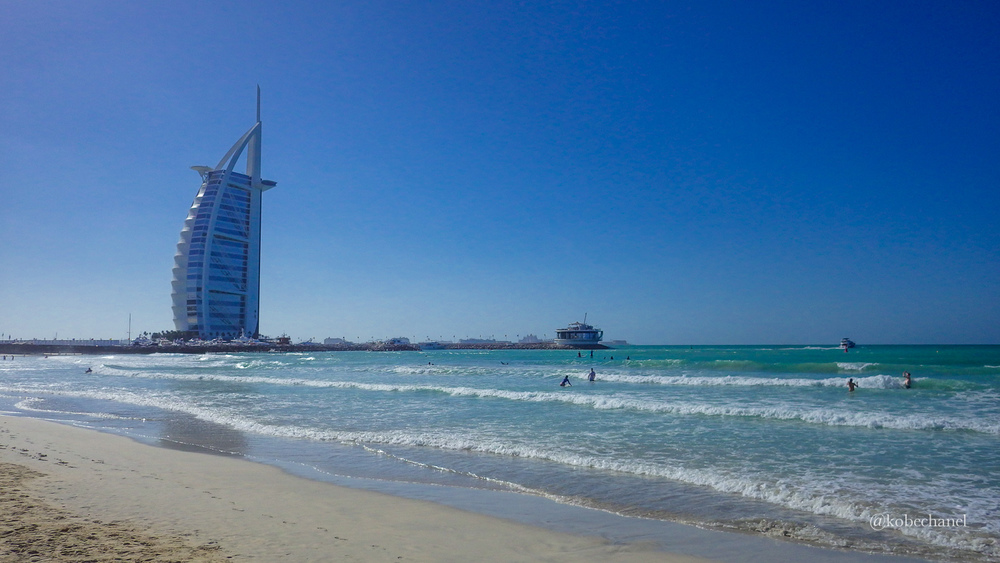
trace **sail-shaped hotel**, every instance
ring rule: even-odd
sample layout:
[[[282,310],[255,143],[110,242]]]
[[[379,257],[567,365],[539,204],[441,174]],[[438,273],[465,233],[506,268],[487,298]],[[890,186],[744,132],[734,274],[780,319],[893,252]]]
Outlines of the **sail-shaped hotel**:
[[[259,337],[259,289],[261,222],[261,194],[275,186],[277,182],[261,179],[261,146],[260,91],[257,87],[257,122],[229,150],[214,169],[204,166],[192,166],[201,176],[202,182],[181,231],[176,253],[172,285],[173,314],[175,329],[206,340],[215,338],[234,339],[242,336]],[[246,150],[246,174],[233,170]]]

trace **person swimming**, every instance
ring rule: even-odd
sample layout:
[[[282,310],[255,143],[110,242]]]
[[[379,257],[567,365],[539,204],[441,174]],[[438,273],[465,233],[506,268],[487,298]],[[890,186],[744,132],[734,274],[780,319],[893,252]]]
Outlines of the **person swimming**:
[[[903,385],[904,389],[910,389],[912,384],[911,379],[911,374],[908,372],[904,372],[904,381]]]
[[[572,386],[572,385],[569,378],[567,374],[559,385],[562,386]]]
[[[858,385],[853,381],[853,378],[849,378],[849,380],[847,384],[849,389],[849,392],[853,392]]]

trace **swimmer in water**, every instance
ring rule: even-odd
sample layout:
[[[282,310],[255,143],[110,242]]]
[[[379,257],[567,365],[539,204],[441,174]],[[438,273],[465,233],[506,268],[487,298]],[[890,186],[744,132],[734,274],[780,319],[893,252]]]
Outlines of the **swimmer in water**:
[[[911,374],[908,372],[904,372],[904,382],[903,386],[906,390],[911,388]]]
[[[596,378],[596,374],[593,368],[592,368],[588,376],[588,380],[591,382],[594,382]]]
[[[560,384],[560,386],[572,386],[569,379],[568,375],[566,375]]]
[[[849,392],[853,392],[857,386],[857,385],[853,380],[853,378],[849,378],[848,384]]]

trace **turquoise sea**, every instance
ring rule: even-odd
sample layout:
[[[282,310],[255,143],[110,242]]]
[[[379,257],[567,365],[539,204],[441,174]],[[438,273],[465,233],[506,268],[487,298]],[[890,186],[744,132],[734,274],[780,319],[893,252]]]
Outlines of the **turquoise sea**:
[[[859,346],[846,353],[834,346],[638,346],[587,352],[541,350],[204,354],[20,357],[0,363],[0,409],[7,414],[41,417],[128,435],[162,445],[213,450],[331,475],[371,477],[384,481],[515,491],[624,515],[680,522],[843,549],[960,561],[1000,561],[1000,346]],[[913,373],[913,388],[903,389],[903,371]],[[848,377],[858,382],[857,391],[847,392]],[[591,367],[597,372],[595,383],[585,379]],[[567,375],[573,386],[558,386]]]

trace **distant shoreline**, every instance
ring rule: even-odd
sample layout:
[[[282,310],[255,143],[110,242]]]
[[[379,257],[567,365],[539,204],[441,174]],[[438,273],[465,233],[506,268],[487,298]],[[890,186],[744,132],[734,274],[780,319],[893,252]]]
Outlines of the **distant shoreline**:
[[[260,345],[230,344],[218,344],[197,346],[187,345],[152,346],[58,345],[25,343],[0,343],[0,354],[17,355],[91,355],[173,353],[190,354],[219,353],[278,353],[301,352],[362,351],[421,351],[421,347],[414,345],[393,345],[376,343],[323,345],[310,344]],[[613,348],[600,344],[583,347],[572,347],[559,345],[552,343],[477,343],[473,344],[449,343],[440,345],[443,350],[608,350]]]

